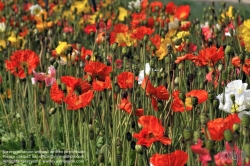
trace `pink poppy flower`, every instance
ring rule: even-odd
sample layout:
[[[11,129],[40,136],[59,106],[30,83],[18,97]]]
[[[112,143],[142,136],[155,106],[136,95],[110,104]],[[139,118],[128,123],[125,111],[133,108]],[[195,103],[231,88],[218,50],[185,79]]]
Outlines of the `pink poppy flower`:
[[[46,86],[51,86],[56,80],[55,75],[56,77],[56,71],[54,67],[55,66],[51,66],[49,67],[48,68],[48,74],[44,73],[38,73],[33,70],[33,73],[34,77],[32,77],[32,84],[34,84],[39,81],[45,81]]]

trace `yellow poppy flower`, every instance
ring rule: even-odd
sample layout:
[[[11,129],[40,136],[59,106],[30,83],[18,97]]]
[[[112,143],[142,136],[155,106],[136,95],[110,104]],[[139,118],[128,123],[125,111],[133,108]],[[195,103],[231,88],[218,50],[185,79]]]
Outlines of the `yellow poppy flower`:
[[[2,51],[2,48],[6,48],[6,41],[4,40],[0,40],[0,51]]]
[[[73,12],[74,12],[75,9],[77,9],[77,14],[81,14],[82,12],[86,13],[90,13],[91,12],[91,8],[88,2],[88,0],[85,0],[81,1],[76,1],[72,3],[74,4],[72,4],[70,9],[72,13]]]
[[[27,41],[24,39],[22,38],[24,37],[16,36],[15,32],[12,32],[10,38],[9,36],[8,41],[12,42],[11,43],[11,46],[19,48],[22,47],[24,47]]]
[[[124,44],[124,43],[128,46],[130,46],[136,43],[136,40],[131,38],[129,33],[118,33],[116,36],[116,42],[119,44]]]
[[[70,45],[71,44],[67,44],[67,42],[65,42],[59,41],[59,44],[56,48],[56,53],[61,56],[65,55],[66,50],[67,50]]]
[[[125,19],[128,15],[128,11],[124,8],[122,7],[120,7],[118,8],[119,12],[118,20],[120,21],[124,21]]]

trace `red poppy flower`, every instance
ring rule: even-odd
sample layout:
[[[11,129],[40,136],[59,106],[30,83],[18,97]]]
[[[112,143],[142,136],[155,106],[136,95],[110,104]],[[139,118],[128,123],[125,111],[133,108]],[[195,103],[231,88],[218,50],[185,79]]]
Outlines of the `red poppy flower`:
[[[130,101],[126,98],[122,99],[121,100],[121,101],[118,107],[120,107],[118,108],[124,111],[128,114],[131,114],[132,110],[132,106],[131,102],[128,102]],[[144,110],[141,108],[135,110],[135,115],[139,117],[141,117],[143,114]]]
[[[81,59],[85,61],[85,59],[87,55],[91,57],[93,53],[93,51],[91,50],[89,50],[84,47],[82,47],[81,50]]]
[[[82,94],[78,96],[76,94],[72,93],[66,97],[65,96],[64,101],[67,105],[67,110],[77,110],[81,108],[83,108],[89,105],[90,105],[91,102],[94,96],[93,92],[94,91],[90,90],[89,91]]]
[[[26,78],[25,69],[27,69],[27,74],[30,74],[35,70],[39,63],[39,58],[37,54],[34,51],[30,50],[16,50],[14,53],[13,51],[11,57],[10,55],[10,60],[5,60],[6,68],[6,70],[11,72],[12,73],[16,76],[20,78]]]
[[[177,6],[173,3],[175,2],[170,1],[172,2],[169,2],[166,6],[166,12],[169,14],[174,14],[176,12],[177,8]]]
[[[154,44],[155,45],[157,49],[159,49],[161,44],[161,39],[160,35],[157,34],[152,37],[150,39],[153,45]]]
[[[116,33],[123,33],[128,32],[129,28],[126,24],[124,24],[118,23],[120,24],[116,24],[114,27],[114,30],[112,30]]]
[[[150,159],[150,161],[153,165],[154,166],[184,166],[188,160],[188,154],[185,152],[180,150],[176,150],[175,152],[168,154],[159,154],[157,153],[153,155]]]
[[[188,17],[190,13],[190,6],[186,5],[182,5],[184,6],[180,6],[178,7],[174,16],[176,18],[179,20],[186,20]]]
[[[99,44],[102,43],[105,39],[105,33],[104,32],[100,32],[100,34],[99,32],[95,41],[98,45]]]
[[[143,39],[145,35],[146,35],[150,36],[154,31],[153,29],[145,27],[146,26],[141,26],[139,27],[132,32],[131,37],[132,38],[139,40]]]
[[[97,29],[96,30],[96,25],[94,24],[90,25],[88,25],[84,28],[84,32],[88,34],[91,34],[89,33],[94,32],[95,33]]]
[[[93,90],[96,91],[103,91],[105,89],[111,89],[111,80],[109,76],[106,77],[104,82],[102,81],[97,80],[93,81],[92,86],[93,86]]]
[[[132,21],[130,23],[132,29],[138,28],[140,26],[140,22],[143,20],[146,20],[147,16],[146,13],[141,13],[143,12],[139,13],[134,13],[130,16],[132,16]]]
[[[185,110],[188,111],[192,110],[193,106],[192,101],[192,97],[194,97],[198,99],[198,103],[196,104],[200,104],[206,101],[208,97],[208,95],[207,91],[203,90],[193,90],[187,93],[186,94],[185,104],[179,97],[180,90],[177,90],[173,92],[173,102],[171,107],[174,112],[184,112]]]
[[[162,2],[158,1],[153,1],[155,2],[150,3],[150,7],[153,13],[154,12],[156,11],[156,7],[158,7],[160,10],[163,6]]]
[[[250,58],[246,58],[248,59],[245,59],[243,64],[242,69],[246,75],[250,76]],[[240,67],[241,65],[240,59],[239,56],[235,56],[237,57],[232,58],[232,64],[237,67]]]
[[[137,134],[138,133],[133,134],[133,137],[137,139],[138,139],[137,144],[143,145],[149,147],[151,146],[151,144],[157,141],[159,141],[163,144],[166,145],[171,144],[171,140],[168,138],[164,136],[164,128],[161,124],[161,123],[156,117],[152,116],[141,116],[138,121],[139,124],[143,126],[143,129]]]
[[[124,89],[129,88],[133,88],[134,78],[134,74],[130,72],[124,72],[120,73],[117,77],[118,84],[120,87],[120,88]]]
[[[211,47],[203,49],[199,52],[199,54],[195,60],[193,61],[195,62],[197,66],[206,66],[204,65],[214,66],[216,63],[224,58],[224,54],[223,47],[221,47],[218,49],[214,46]]]
[[[24,37],[28,34],[28,30],[26,26],[24,27],[23,27],[21,32],[18,34],[22,37]]]
[[[0,11],[2,11],[5,5],[4,4],[1,0],[0,2]]]
[[[84,67],[84,71],[89,74],[93,78],[98,77],[98,79],[102,81],[105,80],[106,76],[110,76],[109,75],[112,70],[112,67],[108,66],[107,66],[104,64],[100,62],[91,62]]]
[[[0,76],[0,85],[2,82],[2,76]]]
[[[62,90],[60,89],[59,88],[57,83],[55,83],[51,86],[50,93],[51,100],[58,104],[62,104],[63,98],[64,98],[64,94]]]
[[[209,139],[209,136],[212,140],[219,141],[224,139],[224,131],[230,129],[232,132],[233,130],[233,126],[236,122],[237,123],[239,124],[241,121],[237,114],[229,114],[225,119],[221,118],[219,118],[212,120],[207,123],[207,129],[209,134],[210,135],[206,134]]]

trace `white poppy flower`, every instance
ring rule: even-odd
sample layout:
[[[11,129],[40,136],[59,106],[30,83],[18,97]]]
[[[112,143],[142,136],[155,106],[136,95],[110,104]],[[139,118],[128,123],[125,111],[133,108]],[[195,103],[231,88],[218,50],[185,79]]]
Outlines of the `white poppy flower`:
[[[141,84],[144,79],[145,75],[144,77],[144,70],[141,70],[138,77],[138,84]],[[147,63],[145,65],[145,74],[148,75],[150,74],[150,68],[151,70],[150,66],[150,65],[151,64]]]
[[[246,89],[248,84],[246,83],[242,83],[242,80],[235,80],[231,82],[230,82],[225,89],[225,93],[223,93],[217,96],[217,100],[218,98],[220,102],[219,107],[219,109],[224,111],[228,113],[233,113],[238,112],[238,113],[242,111],[243,112],[239,114],[239,117],[246,113],[245,109],[250,109],[250,89],[248,90]],[[234,95],[235,100],[234,103],[232,102],[231,97],[229,96]],[[249,113],[246,114],[248,114],[250,115]]]
[[[1,22],[0,25],[0,32],[5,32],[6,28],[6,24],[3,22]]]
[[[132,10],[133,8],[138,9],[139,8],[141,4],[141,0],[135,0],[137,1],[132,1],[128,3],[128,8]]]
[[[31,15],[39,15],[42,10],[42,7],[37,4],[36,5],[32,5],[29,9],[31,11]]]

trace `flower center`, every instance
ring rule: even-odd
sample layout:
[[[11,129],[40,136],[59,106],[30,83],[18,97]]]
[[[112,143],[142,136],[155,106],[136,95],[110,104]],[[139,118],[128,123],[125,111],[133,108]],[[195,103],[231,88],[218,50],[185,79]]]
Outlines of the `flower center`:
[[[187,97],[185,100],[185,106],[193,107],[192,106],[192,97]]]
[[[239,105],[237,104],[233,104],[231,108],[231,113],[236,113],[239,107]]]

